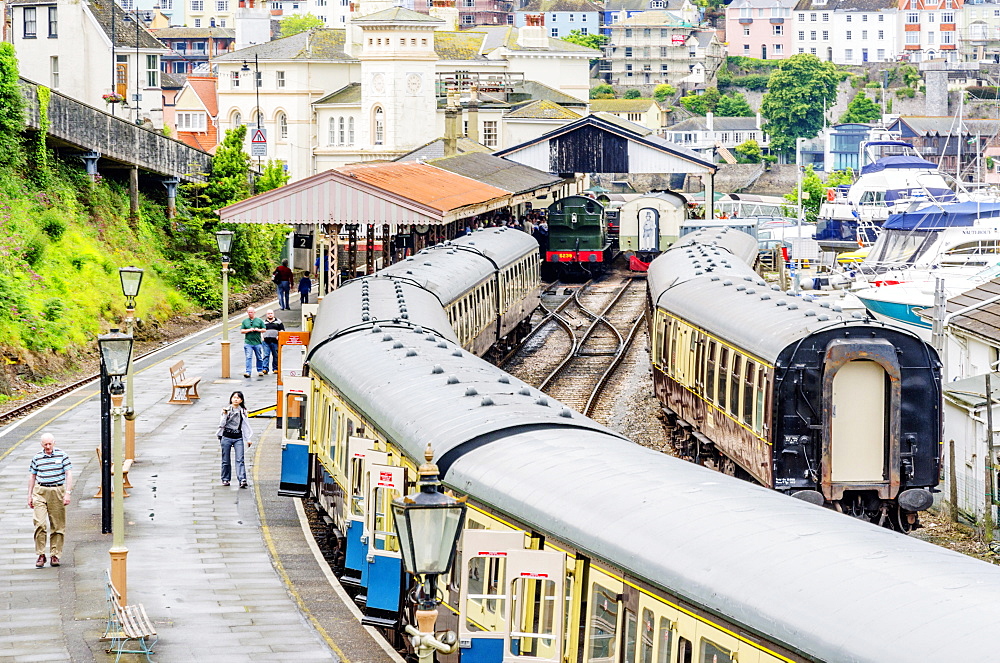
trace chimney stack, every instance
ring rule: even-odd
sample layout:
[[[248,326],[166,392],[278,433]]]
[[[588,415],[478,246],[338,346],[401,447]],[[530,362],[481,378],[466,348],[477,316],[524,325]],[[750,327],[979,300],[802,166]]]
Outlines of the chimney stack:
[[[470,96],[468,104],[468,122],[467,137],[471,140],[480,143],[478,119],[479,102],[478,97],[478,86],[474,85],[470,89]]]
[[[444,154],[445,157],[455,156],[458,152],[457,145],[457,140],[459,132],[459,125],[461,114],[461,110],[457,103],[455,91],[449,90],[448,93],[445,111],[445,121]]]

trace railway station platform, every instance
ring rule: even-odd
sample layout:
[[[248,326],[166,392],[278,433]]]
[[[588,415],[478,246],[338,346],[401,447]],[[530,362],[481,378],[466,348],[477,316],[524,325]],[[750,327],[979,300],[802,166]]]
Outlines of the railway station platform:
[[[151,659],[157,662],[226,661],[399,663],[403,660],[359,621],[359,613],[333,577],[310,535],[300,501],[276,496],[280,469],[280,432],[271,418],[253,418],[254,442],[246,457],[250,489],[240,489],[234,475],[231,487],[221,486],[219,444],[215,434],[221,410],[233,390],[243,390],[250,411],[276,402],[276,375],[243,378],[242,336],[230,332],[233,379],[220,379],[220,326],[216,325],[135,362],[136,458],[128,477],[133,487],[125,501],[129,604],[142,604],[160,637]],[[97,382],[90,383],[0,431],[0,656],[0,663],[114,661],[102,639],[108,612],[105,588],[112,534],[101,534],[100,469],[95,449],[100,445],[100,406]],[[28,467],[43,432],[51,432],[73,463],[74,482],[61,567],[35,568],[32,515],[27,503]],[[200,397],[193,405],[170,404],[170,364],[185,361],[188,377],[201,376]],[[295,301],[291,311],[275,311],[289,329],[299,329],[300,307]],[[145,660],[141,655],[125,654],[122,661]]]

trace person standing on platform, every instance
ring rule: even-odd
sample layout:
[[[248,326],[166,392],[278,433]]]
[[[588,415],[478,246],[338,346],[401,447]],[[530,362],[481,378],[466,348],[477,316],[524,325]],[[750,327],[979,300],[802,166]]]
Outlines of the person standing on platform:
[[[55,439],[53,435],[46,433],[41,436],[40,442],[42,450],[33,457],[30,465],[28,489],[28,507],[33,510],[35,551],[37,555],[36,568],[44,568],[46,561],[45,548],[47,538],[49,543],[51,567],[59,567],[64,540],[65,520],[65,507],[70,504],[72,483],[72,465],[68,456],[62,451],[54,447]]]
[[[281,320],[275,317],[273,310],[268,310],[265,315],[264,323],[265,329],[263,335],[264,347],[263,359],[264,367],[263,374],[268,374],[269,363],[271,372],[278,373],[278,358],[279,344],[278,333],[286,330]]]
[[[222,458],[221,465],[221,482],[223,486],[229,486],[232,478],[232,465],[231,460],[232,452],[235,451],[236,475],[240,483],[240,488],[247,488],[248,484],[245,466],[245,450],[252,446],[252,433],[242,391],[234,391],[231,395],[229,405],[223,408],[217,435],[221,445]]]
[[[306,271],[300,279],[297,288],[300,295],[300,304],[309,304],[309,297],[312,287],[310,275],[310,272]]]
[[[241,332],[244,336],[245,368],[244,377],[250,378],[254,365],[253,361],[255,358],[256,369],[259,374],[266,374],[266,367],[263,354],[265,349],[262,344],[262,334],[261,330],[265,329],[265,324],[261,319],[257,318],[255,308],[249,307],[247,311],[248,318],[241,323]]]
[[[277,286],[277,291],[279,306],[280,310],[290,310],[290,305],[289,298],[291,282],[293,278],[293,274],[288,265],[288,260],[283,260],[273,273],[273,279]]]

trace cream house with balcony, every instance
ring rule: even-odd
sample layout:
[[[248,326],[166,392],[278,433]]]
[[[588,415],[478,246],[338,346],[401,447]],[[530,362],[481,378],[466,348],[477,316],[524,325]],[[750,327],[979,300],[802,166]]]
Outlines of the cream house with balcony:
[[[719,117],[710,112],[704,117],[690,118],[666,127],[663,131],[663,136],[667,141],[698,152],[710,158],[716,148],[722,147],[730,150],[749,140],[754,140],[763,148],[767,148],[769,144],[768,136],[762,129],[762,119],[759,113],[754,117]]]

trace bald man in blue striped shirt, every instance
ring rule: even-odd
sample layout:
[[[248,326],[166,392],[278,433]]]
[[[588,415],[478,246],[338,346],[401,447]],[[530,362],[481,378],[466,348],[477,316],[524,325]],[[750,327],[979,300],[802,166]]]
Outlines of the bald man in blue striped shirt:
[[[28,488],[28,507],[33,510],[35,530],[34,535],[35,546],[37,555],[36,568],[43,568],[46,562],[45,547],[48,538],[51,556],[49,561],[54,568],[60,566],[60,558],[64,541],[65,519],[65,507],[71,502],[72,474],[72,465],[67,455],[54,446],[55,440],[53,435],[46,433],[40,439],[42,450],[35,455],[31,461]]]

